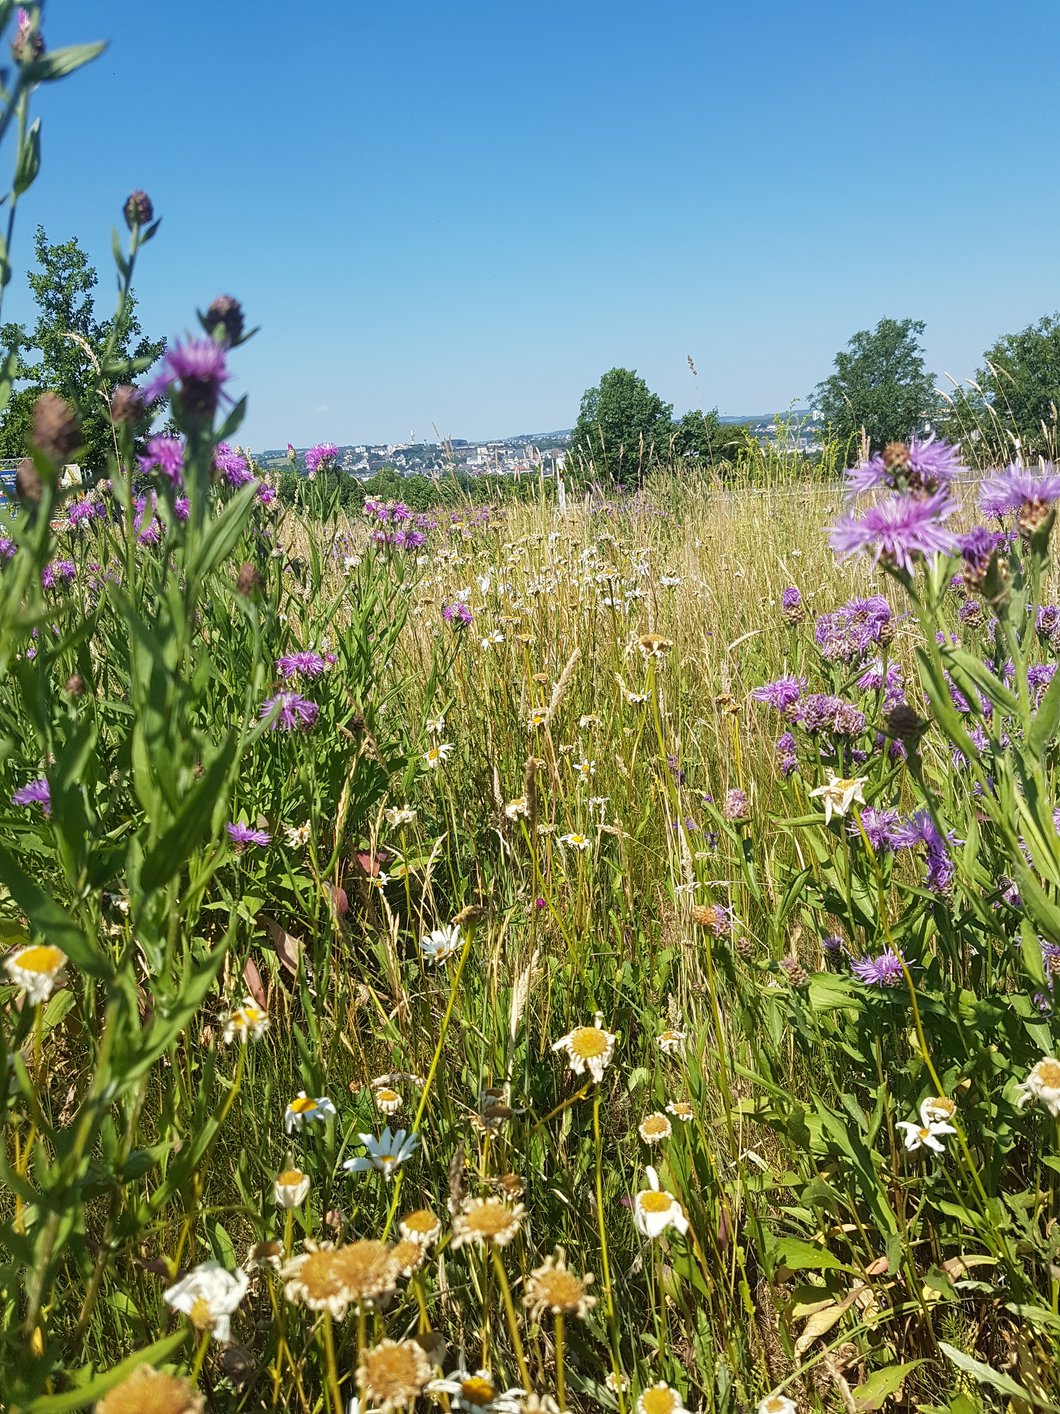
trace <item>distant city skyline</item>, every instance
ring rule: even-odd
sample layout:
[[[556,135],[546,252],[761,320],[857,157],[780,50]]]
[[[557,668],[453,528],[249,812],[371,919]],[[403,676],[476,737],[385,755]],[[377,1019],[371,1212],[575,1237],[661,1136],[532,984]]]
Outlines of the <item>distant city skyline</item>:
[[[1060,16],[1052,0],[1028,0],[1001,13],[989,0],[970,0],[960,9],[912,0],[876,7],[834,0],[718,7],[685,0],[647,7],[635,0],[544,0],[532,7],[408,0],[402,7],[324,4],[304,18],[274,0],[229,0],[202,27],[181,7],[145,6],[137,0],[48,0],[43,34],[50,47],[103,37],[110,47],[97,63],[36,97],[42,124],[43,173],[19,205],[5,318],[32,317],[25,279],[38,222],[56,242],[76,234],[99,269],[101,308],[111,307],[110,233],[130,189],[148,189],[163,223],[135,277],[144,329],[170,338],[195,329],[195,311],[220,292],[235,294],[262,333],[232,356],[233,391],[251,399],[240,441],[257,446],[456,435],[478,441],[575,423],[582,393],[614,365],[635,369],[675,409],[778,412],[804,404],[851,335],[884,317],[924,319],[927,365],[939,376],[969,377],[992,341],[1060,308],[1052,234],[1060,217],[1060,194],[1052,183],[1052,57]],[[1019,75],[1018,102],[999,96],[998,75]]]

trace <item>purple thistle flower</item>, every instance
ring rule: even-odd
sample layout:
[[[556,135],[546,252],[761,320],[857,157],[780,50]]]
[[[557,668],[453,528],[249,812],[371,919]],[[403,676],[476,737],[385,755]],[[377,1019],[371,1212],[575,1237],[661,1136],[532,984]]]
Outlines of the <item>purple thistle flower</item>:
[[[318,653],[310,651],[299,651],[294,653],[283,655],[275,660],[277,671],[286,681],[299,675],[315,679],[325,673],[327,666],[325,659]]]
[[[830,694],[811,694],[801,701],[795,716],[795,721],[810,734],[826,730],[841,736],[857,736],[864,732],[867,724],[865,715],[852,704]]]
[[[774,749],[779,759],[779,763],[782,774],[786,777],[793,773],[797,768],[798,763],[797,754],[797,744],[795,738],[791,732],[785,732],[777,740]]]
[[[250,845],[265,847],[271,843],[271,834],[265,830],[250,827],[240,823],[230,823],[226,825],[226,830],[230,838],[241,850]]]
[[[262,483],[258,488],[257,497],[259,504],[266,506],[271,505],[276,498],[277,494],[276,488],[266,483]]]
[[[923,440],[913,437],[908,444],[908,467],[886,467],[883,454],[876,454],[867,462],[847,471],[847,495],[854,496],[861,492],[881,487],[912,492],[921,495],[933,493],[948,486],[955,476],[964,470],[956,447],[930,438]]]
[[[1027,678],[1028,688],[1032,695],[1033,706],[1037,709],[1048,686],[1055,674],[1057,666],[1054,662],[1029,666],[1027,670]]]
[[[738,788],[727,791],[724,801],[722,810],[723,818],[732,823],[738,823],[746,821],[750,814],[748,799],[746,792]]]
[[[171,346],[164,355],[161,370],[143,391],[143,401],[148,405],[169,394],[178,383],[180,401],[185,410],[194,417],[212,421],[221,400],[229,401],[222,391],[222,386],[230,376],[226,369],[226,350],[224,345],[211,339],[191,339],[184,343]]]
[[[174,506],[174,512],[178,520],[182,522],[186,522],[190,512],[190,502],[186,496],[180,496],[175,499]]]
[[[305,459],[307,472],[313,477],[321,470],[331,470],[338,461],[338,448],[332,443],[322,443],[314,446],[307,451]]]
[[[965,564],[965,576],[973,586],[980,584],[987,573],[992,555],[1002,549],[1006,542],[1006,537],[998,532],[991,531],[984,527],[975,527],[970,531],[957,537],[958,547]]]
[[[278,707],[278,714],[271,725],[271,730],[308,730],[315,724],[320,710],[318,704],[304,698],[295,692],[284,690],[266,700],[259,711],[262,719],[270,717]]]
[[[928,888],[938,892],[946,892],[955,874],[955,867],[949,853],[950,847],[965,843],[951,831],[943,838],[928,811],[917,811],[908,820],[893,827],[891,831],[892,844],[897,848],[916,848],[922,844],[926,850],[926,883]]]
[[[877,809],[873,807],[868,807],[861,811],[861,823],[866,837],[875,853],[879,854],[890,850],[893,844],[892,831],[899,819],[898,811],[894,809]],[[856,821],[852,821],[849,826],[849,831],[852,836],[860,839],[861,832]]]
[[[246,458],[238,451],[232,448],[226,442],[220,442],[215,450],[213,461],[216,468],[224,477],[226,484],[234,488],[246,484],[254,479]]]
[[[0,535],[0,558],[6,560],[10,560],[15,554],[17,547],[15,543],[9,537]]]
[[[751,697],[755,700],[766,704],[783,713],[788,712],[799,700],[807,685],[807,679],[787,675],[752,690]]]
[[[866,985],[891,988],[901,986],[904,980],[903,965],[904,955],[888,946],[878,957],[865,956],[851,962],[851,971]]]
[[[136,497],[133,504],[135,513],[133,527],[137,542],[141,544],[159,544],[163,527],[154,514],[157,503],[153,492],[149,500],[143,496]]]
[[[823,935],[819,943],[824,954],[837,954],[843,952],[845,948],[844,940],[839,935]]]
[[[165,476],[177,487],[182,486],[183,459],[184,451],[182,443],[176,438],[160,434],[152,437],[147,443],[144,454],[138,456],[138,465],[141,472],[147,473],[157,468]]]
[[[443,619],[451,624],[456,628],[466,628],[472,621],[473,616],[471,610],[465,603],[455,602],[443,606],[442,613]]]
[[[1037,633],[1050,641],[1054,640],[1060,631],[1060,607],[1052,605],[1043,605],[1038,608],[1035,623]]]
[[[801,594],[797,587],[791,586],[784,589],[781,596],[781,606],[783,615],[792,623],[800,623],[804,616],[804,612]]]
[[[861,519],[845,517],[829,532],[832,549],[843,559],[861,552],[871,554],[873,562],[899,567],[913,574],[915,558],[939,553],[952,554],[957,550],[957,538],[940,524],[957,509],[944,489],[925,499],[919,499],[909,494],[899,493],[870,508]]]
[[[985,479],[980,486],[979,505],[985,517],[1000,519],[1009,514],[1018,513],[1023,517],[1043,513],[1060,497],[1060,476],[1049,463],[1044,471],[1034,472],[1014,464],[1003,471]]]
[[[44,566],[41,572],[41,584],[47,590],[55,587],[57,583],[68,583],[76,577],[76,566],[73,561],[65,560],[56,560]]]
[[[892,620],[892,612],[886,599],[880,594],[867,599],[856,599],[829,614],[821,615],[815,624],[815,639],[825,660],[849,662],[863,655],[879,642]]]
[[[71,503],[68,510],[68,525],[71,530],[76,530],[81,526],[89,523],[96,517],[97,509],[95,503],[85,498]]]
[[[43,814],[48,817],[51,813],[51,800],[49,783],[44,776],[16,790],[11,797],[12,804],[19,806],[25,806],[33,804],[41,805]]]

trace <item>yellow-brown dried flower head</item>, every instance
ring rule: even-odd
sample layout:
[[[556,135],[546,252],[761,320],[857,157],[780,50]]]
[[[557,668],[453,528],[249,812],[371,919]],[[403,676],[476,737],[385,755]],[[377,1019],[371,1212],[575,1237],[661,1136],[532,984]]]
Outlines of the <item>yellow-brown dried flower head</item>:
[[[32,410],[29,440],[31,447],[57,465],[61,464],[83,445],[83,436],[75,413],[67,401],[54,392],[46,391],[39,396]]]
[[[908,470],[910,463],[910,454],[908,445],[901,441],[894,441],[887,444],[883,449],[882,458],[884,468],[888,473],[899,474]]]
[[[140,1365],[95,1405],[95,1414],[200,1414],[204,1407],[204,1399],[186,1379],[159,1371],[147,1365]]]
[[[239,594],[245,597],[263,586],[263,578],[257,567],[252,562],[245,562],[240,568],[236,582],[236,589]]]
[[[20,501],[30,504],[34,504],[40,501],[42,493],[42,481],[31,458],[27,457],[21,460],[17,468],[15,482],[16,495]]]
[[[526,1303],[534,1319],[539,1319],[544,1311],[548,1310],[554,1314],[574,1314],[583,1320],[597,1299],[589,1294],[589,1288],[595,1279],[592,1273],[580,1276],[567,1268],[564,1248],[557,1248],[555,1254],[530,1273],[526,1285]]]
[[[307,1252],[289,1262],[281,1271],[287,1300],[314,1310],[327,1310],[336,1319],[342,1319],[350,1305],[360,1305],[370,1310],[386,1304],[396,1290],[400,1269],[391,1246],[376,1240],[362,1240],[338,1247],[323,1245]]]
[[[363,1354],[357,1369],[357,1379],[371,1408],[380,1410],[380,1414],[390,1414],[391,1410],[410,1407],[422,1393],[432,1376],[432,1368],[425,1352],[417,1341],[384,1339]]]
[[[523,1223],[526,1208],[520,1203],[511,1205],[498,1198],[471,1197],[464,1200],[461,1210],[454,1218],[452,1245],[454,1250],[472,1241],[482,1247],[494,1246],[503,1247],[515,1239]]]

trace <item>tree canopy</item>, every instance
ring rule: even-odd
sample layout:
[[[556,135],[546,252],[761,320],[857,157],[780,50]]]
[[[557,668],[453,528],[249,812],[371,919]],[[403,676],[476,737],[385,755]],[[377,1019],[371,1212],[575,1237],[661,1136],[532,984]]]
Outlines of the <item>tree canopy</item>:
[[[822,382],[811,396],[834,436],[847,441],[859,438],[864,428],[872,450],[878,450],[891,441],[907,440],[933,412],[938,402],[934,389],[934,375],[927,372],[920,340],[925,328],[923,321],[882,319],[873,330],[858,331],[835,357],[835,372]]]
[[[579,414],[571,439],[571,465],[592,479],[611,480],[622,485],[639,484],[648,470],[669,456],[673,407],[653,393],[635,371],[614,367],[603,375],[599,384],[587,390],[582,397]]]
[[[137,367],[148,367],[165,349],[165,340],[152,340],[144,335],[135,313],[136,301],[132,295],[120,327],[115,332],[113,319],[97,319],[93,294],[99,276],[75,237],[58,244],[49,243],[43,226],[37,228],[35,244],[38,269],[28,272],[28,282],[39,314],[32,332],[18,324],[5,324],[0,331],[0,343],[18,350],[17,388],[0,422],[0,457],[24,456],[31,408],[42,391],[56,391],[77,410],[86,440],[80,463],[91,472],[103,472],[113,445],[106,405],[114,386]],[[96,371],[114,331],[115,335],[107,368]]]

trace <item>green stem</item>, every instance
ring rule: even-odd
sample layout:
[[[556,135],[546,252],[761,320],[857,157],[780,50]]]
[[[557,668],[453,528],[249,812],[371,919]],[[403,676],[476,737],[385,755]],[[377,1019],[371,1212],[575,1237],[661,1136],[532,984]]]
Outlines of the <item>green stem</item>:
[[[531,1390],[532,1386],[519,1331],[517,1318],[509,1284],[496,1246],[491,1246],[491,1255],[494,1269],[500,1288],[510,1334],[518,1365],[523,1388],[528,1394]]]

